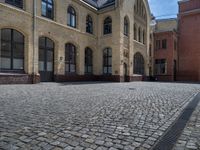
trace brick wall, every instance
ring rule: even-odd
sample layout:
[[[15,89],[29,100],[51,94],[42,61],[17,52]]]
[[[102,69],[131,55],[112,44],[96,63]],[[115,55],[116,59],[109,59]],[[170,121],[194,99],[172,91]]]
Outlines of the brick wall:
[[[179,55],[179,59],[178,66],[179,64],[178,71],[178,80],[195,81],[200,81],[200,30],[200,26],[199,28],[200,22],[200,1],[198,0],[190,0],[188,1],[179,3],[180,12],[179,13],[179,52],[178,50]],[[192,9],[196,9],[195,11],[191,11]],[[190,10],[190,12],[187,11]]]
[[[156,50],[156,48],[155,46],[154,52],[154,65],[156,59],[166,59],[167,63],[167,73],[163,75],[156,75],[158,81],[173,81],[174,79],[174,60],[177,60],[177,50],[174,49],[174,41],[175,41],[177,37],[176,38],[176,33],[172,31],[168,31],[166,32],[159,32],[154,34],[154,40],[156,43],[156,40],[161,40],[161,41],[165,39],[167,40],[167,47],[166,49],[162,49]],[[156,47],[156,44],[154,44],[155,45]],[[162,43],[161,44],[162,46]]]

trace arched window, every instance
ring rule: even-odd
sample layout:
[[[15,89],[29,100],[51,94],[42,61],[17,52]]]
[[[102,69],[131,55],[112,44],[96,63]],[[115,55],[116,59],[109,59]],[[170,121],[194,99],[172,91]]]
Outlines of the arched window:
[[[112,19],[109,17],[107,17],[104,21],[104,34],[111,34],[112,32]]]
[[[75,73],[76,71],[76,48],[73,44],[69,43],[67,45],[66,43],[65,50],[65,69],[66,73]]]
[[[143,44],[145,44],[145,30],[143,30]]]
[[[86,48],[85,51],[85,74],[92,74],[93,70],[93,53],[91,49],[90,48]]]
[[[125,17],[124,20],[124,35],[128,36],[129,30],[129,22],[127,17]]]
[[[67,14],[67,25],[71,27],[76,28],[76,12],[74,8],[70,6],[69,5],[67,12],[68,16]]]
[[[137,52],[134,56],[134,74],[137,74],[144,75],[144,59],[142,55],[138,52],[138,54]]]
[[[42,0],[42,16],[47,17],[45,18],[53,19],[54,17],[54,7],[53,0]]]
[[[103,73],[106,75],[112,75],[112,49],[110,48],[106,48],[105,50],[104,48],[103,55]]]
[[[140,43],[141,41],[141,28],[139,26],[138,33],[138,39]]]
[[[135,23],[134,26],[134,40],[137,40],[137,27]]]
[[[39,67],[40,77],[41,81],[53,81],[54,73],[54,42],[50,39],[46,37],[40,37],[39,40]]]
[[[141,0],[136,0],[134,7],[135,12],[134,10],[135,14],[136,15],[146,22],[146,8],[143,1]]]
[[[6,1],[4,2],[17,7],[23,9],[23,0],[4,0]]]
[[[16,30],[12,29],[2,29],[1,32],[1,41],[0,58],[0,70],[24,70],[24,37],[21,33]]]
[[[87,15],[86,20],[86,32],[92,34],[93,34],[93,21],[91,16],[89,15]]]

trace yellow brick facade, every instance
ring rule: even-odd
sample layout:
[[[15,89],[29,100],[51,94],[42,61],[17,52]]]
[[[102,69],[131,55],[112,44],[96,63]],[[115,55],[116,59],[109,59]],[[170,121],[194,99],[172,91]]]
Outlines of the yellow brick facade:
[[[83,2],[78,0],[54,0],[54,19],[52,20],[41,16],[41,0],[24,0],[24,4],[23,9],[21,9],[5,3],[4,0],[0,0],[0,29],[8,28],[15,29],[23,34],[25,38],[24,67],[24,73],[31,75],[39,75],[38,61],[39,55],[39,37],[47,37],[54,42],[54,75],[59,76],[65,76],[65,44],[70,43],[74,44],[77,50],[76,55],[76,75],[84,77],[85,48],[88,47],[92,49],[93,53],[93,76],[103,76],[103,50],[108,47],[112,49],[112,76],[117,77],[117,81],[124,81],[124,63],[127,64],[127,71],[126,75],[130,78],[134,77],[134,53],[140,52],[144,59],[145,76],[149,76],[149,62],[150,28],[151,14],[147,0],[142,0],[146,17],[145,19],[141,17],[141,19],[146,21],[140,21],[140,17],[136,15],[134,10],[135,0],[117,0],[115,5],[99,10],[97,10]],[[77,16],[77,28],[72,28],[67,25],[67,10],[70,5],[75,9]],[[144,43],[134,40],[134,24],[137,23],[145,32],[145,36]],[[112,18],[112,34],[106,35],[103,34],[103,25],[104,19],[109,16]],[[93,34],[86,33],[86,17],[89,13],[93,20],[94,31]],[[124,36],[124,17],[127,17],[129,21],[129,32],[128,36]],[[35,3],[36,15],[34,18],[34,5]],[[35,17],[35,29],[33,29],[34,19]]]

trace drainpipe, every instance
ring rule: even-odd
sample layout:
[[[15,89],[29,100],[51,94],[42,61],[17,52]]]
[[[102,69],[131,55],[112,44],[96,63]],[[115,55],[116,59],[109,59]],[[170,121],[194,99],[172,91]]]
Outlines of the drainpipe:
[[[1,46],[2,48],[1,43],[1,27],[0,30],[0,73],[1,71],[2,64],[1,59]]]
[[[33,77],[32,79],[33,85],[36,81],[35,74],[36,76],[35,67],[35,60],[36,48],[35,50],[36,46],[35,48],[36,39],[35,41],[36,33],[36,19],[37,5],[37,0],[34,0],[33,3],[33,26],[32,31],[33,35],[32,39],[33,37],[32,45],[33,43],[33,59],[32,57],[33,61],[33,64],[32,62],[33,68],[32,66]]]

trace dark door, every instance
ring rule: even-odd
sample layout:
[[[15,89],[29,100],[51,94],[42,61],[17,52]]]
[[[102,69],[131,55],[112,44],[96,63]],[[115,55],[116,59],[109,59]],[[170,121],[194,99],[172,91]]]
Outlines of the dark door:
[[[128,68],[126,63],[124,63],[124,82],[128,82],[129,81],[128,78]]]
[[[39,68],[40,78],[41,82],[52,82],[54,79],[54,42],[48,38],[46,37],[43,37],[39,38]]]
[[[176,77],[177,67],[177,63],[175,59],[174,62],[174,81],[176,81]]]

